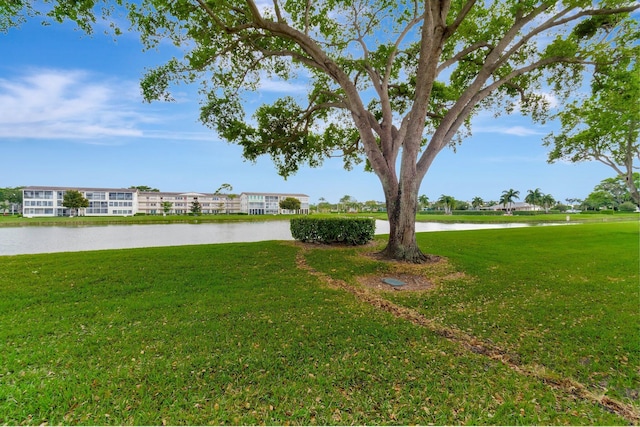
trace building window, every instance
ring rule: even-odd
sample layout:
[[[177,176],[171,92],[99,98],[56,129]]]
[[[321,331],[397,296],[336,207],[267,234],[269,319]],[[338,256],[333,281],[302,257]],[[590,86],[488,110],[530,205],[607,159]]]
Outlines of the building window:
[[[106,193],[104,192],[87,192],[85,196],[88,200],[106,200]]]
[[[53,191],[24,191],[24,198],[27,199],[53,199]]]
[[[109,195],[109,199],[112,200],[133,200],[133,193],[115,192],[110,192]]]

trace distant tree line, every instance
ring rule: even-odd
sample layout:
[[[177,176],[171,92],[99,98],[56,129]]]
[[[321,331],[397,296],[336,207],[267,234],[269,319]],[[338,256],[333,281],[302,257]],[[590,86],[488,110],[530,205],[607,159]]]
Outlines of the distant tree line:
[[[550,194],[543,193],[540,188],[528,190],[523,201],[533,206],[533,210],[556,211],[564,212],[570,210],[586,210],[595,211],[604,209],[626,211],[635,211],[637,206],[627,183],[626,175],[619,176],[605,179],[595,186],[593,191],[584,199],[574,198],[565,199],[566,204],[557,200]],[[498,200],[485,200],[481,197],[477,196],[470,201],[458,200],[454,196],[442,194],[437,200],[431,201],[428,196],[421,194],[418,198],[419,211],[434,210],[449,214],[454,211],[479,210],[500,204],[508,212],[512,210],[514,203],[520,199],[520,191],[513,189],[503,190]],[[332,203],[321,197],[317,205],[311,207],[319,212],[369,212],[384,211],[385,206],[384,202],[378,201],[359,202],[351,196],[345,195],[336,203]],[[635,187],[640,187],[640,173],[636,172],[633,175]]]
[[[20,208],[23,202],[22,189],[23,187],[6,187],[4,188],[0,187],[0,212],[4,215],[10,214],[20,213]]]

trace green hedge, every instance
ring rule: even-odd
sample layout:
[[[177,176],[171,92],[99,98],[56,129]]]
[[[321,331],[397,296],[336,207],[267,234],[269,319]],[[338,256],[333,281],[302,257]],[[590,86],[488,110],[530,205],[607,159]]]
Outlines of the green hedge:
[[[541,211],[514,211],[511,213],[515,216],[534,216],[538,215],[545,214],[544,210],[539,210]]]
[[[290,220],[290,227],[293,238],[300,241],[306,242],[329,243],[345,243],[353,245],[362,245],[367,243],[374,238],[375,228],[375,219],[371,218],[295,218]]]
[[[580,213],[589,215],[590,214],[598,214],[603,215],[601,214],[608,215],[614,215],[614,211],[609,209],[605,209],[607,210],[584,210]]]
[[[475,210],[453,210],[452,215],[478,216],[498,216],[505,215],[503,211],[476,210]],[[417,215],[445,215],[445,212],[441,210],[435,210],[431,211],[419,211]]]

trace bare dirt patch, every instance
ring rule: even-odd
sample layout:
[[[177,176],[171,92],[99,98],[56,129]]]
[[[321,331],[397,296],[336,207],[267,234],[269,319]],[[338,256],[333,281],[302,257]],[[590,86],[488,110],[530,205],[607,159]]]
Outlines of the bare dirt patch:
[[[364,255],[370,258],[387,263],[389,271],[384,273],[359,277],[358,282],[365,287],[372,289],[383,291],[412,292],[420,292],[432,290],[446,281],[464,279],[468,277],[463,273],[455,270],[450,264],[446,258],[430,255],[426,263],[422,264],[416,264],[385,259],[381,257],[379,253],[370,253]],[[401,286],[395,286],[391,284],[385,283],[385,279],[394,279],[405,283]]]

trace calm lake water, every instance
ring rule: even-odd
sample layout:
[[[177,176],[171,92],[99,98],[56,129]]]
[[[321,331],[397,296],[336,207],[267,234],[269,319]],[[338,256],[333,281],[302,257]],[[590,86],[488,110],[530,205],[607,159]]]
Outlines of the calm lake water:
[[[251,242],[271,240],[293,240],[289,227],[289,221],[183,224],[82,226],[71,227],[49,226],[6,227],[0,228],[0,255],[10,255],[132,248],[242,242]],[[417,222],[415,231],[422,232],[522,227],[529,224],[450,224]],[[376,220],[376,234],[389,234],[389,222]]]

